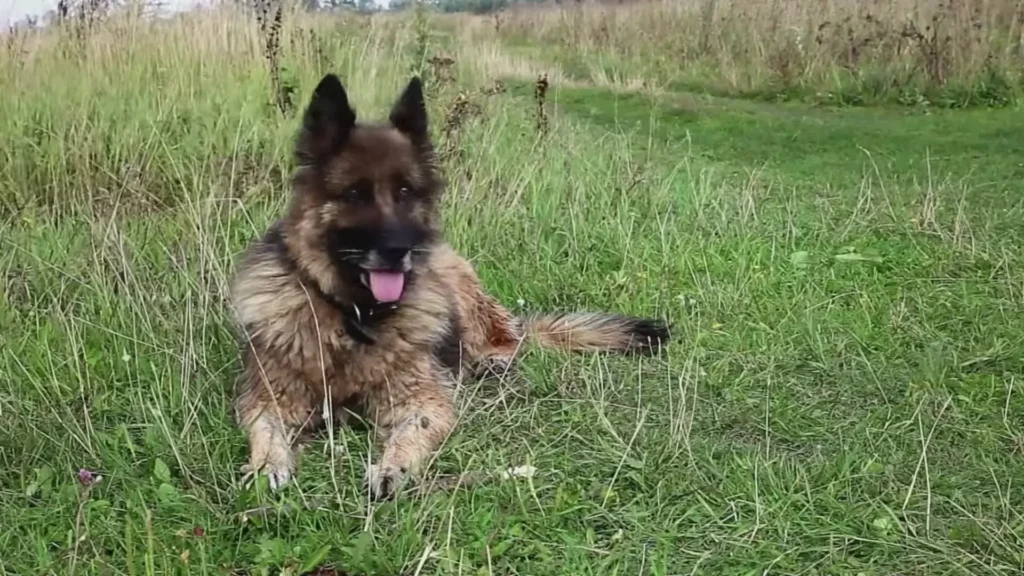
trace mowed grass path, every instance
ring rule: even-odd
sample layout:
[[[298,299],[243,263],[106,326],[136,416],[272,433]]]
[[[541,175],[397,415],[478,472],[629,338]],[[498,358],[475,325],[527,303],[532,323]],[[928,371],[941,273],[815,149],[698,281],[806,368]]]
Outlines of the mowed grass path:
[[[0,436],[0,573],[221,574],[229,567],[254,573],[299,573],[324,563],[353,574],[1017,574],[1024,568],[1024,526],[1017,489],[1024,481],[1024,364],[1022,251],[1019,110],[911,116],[883,110],[827,110],[671,95],[655,98],[555,86],[549,97],[552,132],[538,140],[528,87],[486,99],[458,135],[461,153],[448,159],[446,219],[451,241],[476,263],[488,288],[516,310],[602,309],[668,317],[677,339],[663,357],[640,360],[527,352],[522,378],[461,389],[463,420],[427,476],[532,465],[534,476],[403,497],[396,503],[369,504],[360,485],[369,451],[366,433],[341,429],[305,450],[297,483],[278,495],[238,485],[247,446],[228,416],[229,387],[238,365],[221,294],[234,255],[282,208],[289,139],[296,122],[252,107],[267,85],[240,73],[216,81],[189,79],[174,114],[198,114],[216,134],[194,133],[174,147],[174,132],[142,150],[161,161],[148,170],[181,186],[176,205],[158,210],[111,209],[104,191],[82,190],[59,218],[26,210],[5,227],[0,265],[6,284],[0,304],[0,405],[6,429]],[[380,115],[407,72],[394,53],[370,54],[359,39],[332,45],[360,114]],[[132,127],[163,116],[164,90],[139,84],[132,95],[153,112],[122,118],[100,115],[93,123]],[[20,156],[12,183],[21,198],[60,164],[44,145],[39,167]],[[456,91],[449,86],[431,100],[438,125]],[[21,123],[4,123],[13,145],[25,146]],[[82,467],[104,477],[89,490],[76,477]],[[489,80],[466,73],[458,87],[476,89]],[[104,103],[113,101],[106,87],[85,86]],[[305,95],[319,76],[311,69],[302,78]],[[193,93],[221,95],[210,105]]]

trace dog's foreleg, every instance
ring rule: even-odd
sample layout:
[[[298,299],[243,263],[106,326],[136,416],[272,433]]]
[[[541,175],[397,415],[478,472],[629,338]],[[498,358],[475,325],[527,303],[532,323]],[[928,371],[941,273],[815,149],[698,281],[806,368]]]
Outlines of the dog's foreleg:
[[[390,392],[385,398],[386,390],[381,390],[382,397],[374,398],[371,405],[371,416],[375,418],[377,432],[382,441],[382,452],[378,463],[370,466],[367,472],[367,481],[371,497],[377,499],[391,497],[409,474],[418,474],[421,466],[441,445],[454,426],[455,414],[453,404],[441,381],[434,378],[392,382],[386,387]]]
[[[271,489],[276,490],[288,482],[294,474],[295,466],[295,456],[292,447],[292,431],[285,425],[272,407],[266,407],[251,418],[246,424],[249,435],[250,457],[249,462],[241,468],[246,476],[262,473],[268,476]]]

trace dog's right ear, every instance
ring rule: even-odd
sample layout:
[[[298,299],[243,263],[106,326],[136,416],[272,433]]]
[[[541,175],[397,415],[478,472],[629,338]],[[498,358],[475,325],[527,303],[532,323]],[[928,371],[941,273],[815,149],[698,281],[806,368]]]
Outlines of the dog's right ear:
[[[424,99],[422,81],[418,76],[414,76],[394,104],[388,118],[396,128],[410,138],[416,146],[422,146],[429,141],[427,112]]]
[[[311,100],[304,114],[302,126],[296,147],[296,156],[302,165],[312,165],[326,161],[344,145],[355,124],[356,114],[350,105],[345,89],[337,76],[329,73],[319,83],[315,89]]]

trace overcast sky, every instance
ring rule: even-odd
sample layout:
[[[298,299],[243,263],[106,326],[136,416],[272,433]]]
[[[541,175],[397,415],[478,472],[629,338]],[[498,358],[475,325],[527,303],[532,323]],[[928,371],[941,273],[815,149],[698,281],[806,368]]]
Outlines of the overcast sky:
[[[0,0],[0,27],[6,28],[9,24],[22,20],[27,16],[40,16],[51,10],[55,10],[58,0]],[[204,4],[207,0],[160,0],[164,11],[177,11],[186,10],[198,4]],[[386,7],[390,0],[377,0],[377,4]]]
[[[9,24],[22,20],[27,16],[40,16],[56,8],[58,0],[0,0],[0,25],[5,27]],[[197,4],[204,4],[205,0],[159,0],[164,10],[173,11],[186,10]]]

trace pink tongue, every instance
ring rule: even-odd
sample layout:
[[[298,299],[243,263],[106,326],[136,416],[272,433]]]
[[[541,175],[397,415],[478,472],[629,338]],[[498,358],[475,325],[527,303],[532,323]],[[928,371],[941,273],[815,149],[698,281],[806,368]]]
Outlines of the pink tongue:
[[[369,282],[371,291],[375,299],[379,302],[393,302],[399,300],[402,295],[404,284],[404,274],[401,272],[377,271],[369,271]]]

